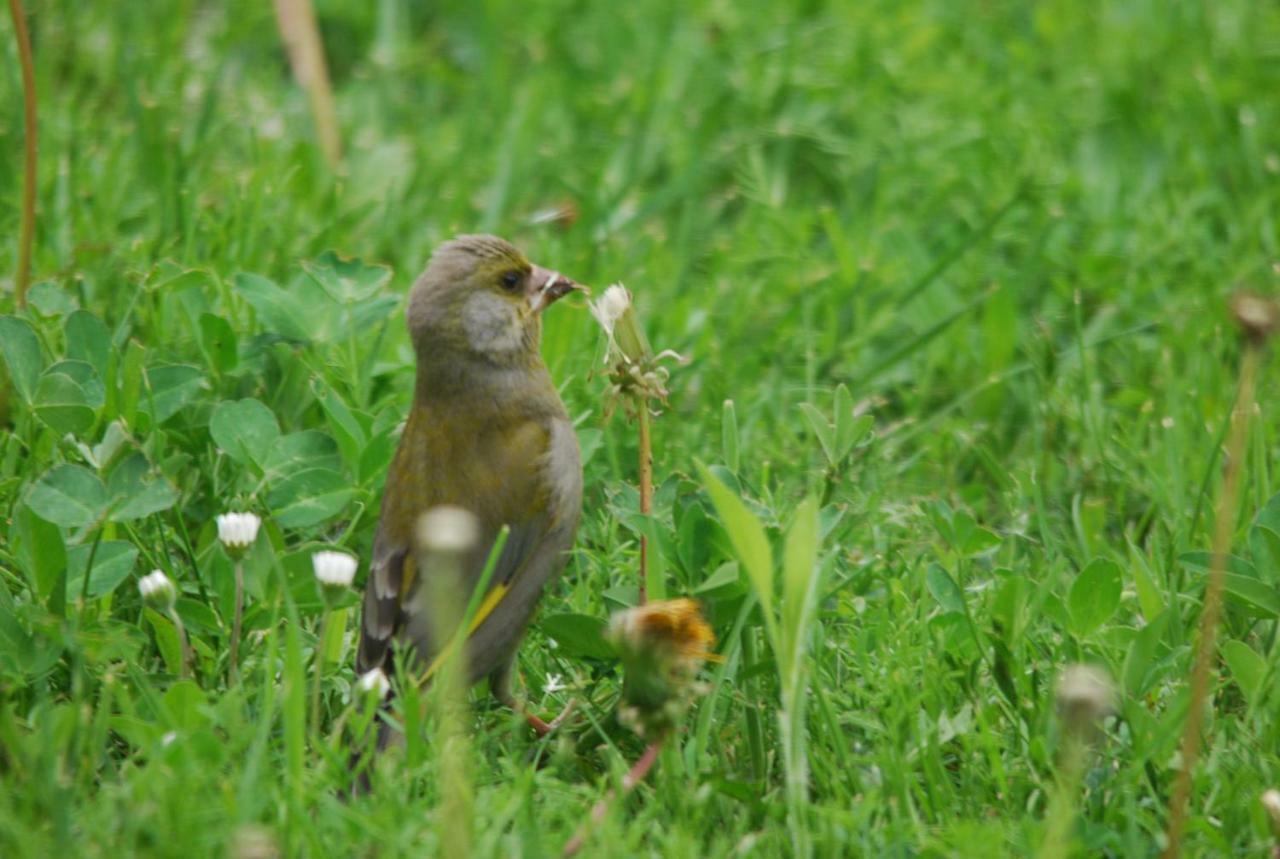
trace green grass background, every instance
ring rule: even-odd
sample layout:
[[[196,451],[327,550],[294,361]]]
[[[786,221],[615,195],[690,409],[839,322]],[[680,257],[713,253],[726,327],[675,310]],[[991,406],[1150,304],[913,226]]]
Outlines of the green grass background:
[[[286,855],[430,855],[442,829],[434,754],[422,748],[382,771],[375,795],[345,803],[346,754],[300,737],[319,616],[308,553],[333,545],[367,558],[385,466],[412,389],[402,298],[434,245],[458,232],[495,231],[520,243],[534,259],[593,285],[629,284],[654,345],[687,355],[655,430],[658,553],[667,592],[703,598],[727,659],[707,672],[708,691],[636,796],[615,806],[588,844],[592,855],[789,855],[806,841],[815,856],[1024,856],[1039,850],[1058,744],[1051,683],[1066,663],[1105,665],[1120,686],[1120,706],[1084,779],[1074,848],[1081,855],[1154,856],[1164,827],[1204,579],[1204,562],[1240,348],[1224,306],[1239,285],[1274,293],[1280,261],[1280,9],[1262,2],[767,2],[485,3],[318,0],[347,156],[336,175],[319,156],[303,92],[291,81],[269,3],[29,1],[40,103],[39,217],[30,308],[4,324],[8,403],[0,453],[0,851],[9,856],[240,855],[268,843]],[[578,721],[545,742],[478,698],[473,750],[476,855],[553,856],[641,747],[612,717],[619,676],[577,614],[601,618],[633,599],[638,532],[634,429],[620,414],[606,424],[599,336],[582,303],[550,312],[543,350],[579,428],[586,456],[586,508],[576,552],[521,652],[524,690],[540,713],[579,699]],[[1187,846],[1192,855],[1261,855],[1269,838],[1258,795],[1280,781],[1277,675],[1280,561],[1275,363],[1265,359],[1251,435],[1207,750],[1197,774]],[[694,462],[701,460],[742,496],[778,547],[803,497],[823,498],[817,608],[805,628],[807,800],[788,826],[777,670],[750,587]],[[15,270],[22,132],[18,62],[9,22],[0,26],[0,273]],[[264,515],[267,533],[251,555],[242,683],[226,682],[230,565],[216,545],[213,514],[242,506]],[[194,682],[175,680],[171,625],[144,612],[134,581],[157,566],[175,578],[200,665]],[[829,464],[804,405],[831,417],[840,384],[875,425],[867,444]],[[326,725],[350,714],[355,594],[324,679]],[[46,504],[51,470],[69,463],[148,506],[139,513],[92,506],[93,486]],[[367,293],[326,299],[305,272],[331,250],[366,262]],[[570,226],[534,223],[537,212],[569,203],[579,215]]]

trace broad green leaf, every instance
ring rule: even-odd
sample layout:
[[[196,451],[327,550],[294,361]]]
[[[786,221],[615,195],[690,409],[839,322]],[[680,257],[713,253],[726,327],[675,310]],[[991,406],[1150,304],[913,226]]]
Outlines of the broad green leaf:
[[[805,627],[809,621],[811,608],[815,591],[814,584],[818,574],[817,560],[818,544],[818,504],[814,498],[806,498],[797,508],[784,542],[782,574],[783,578],[782,611],[784,648],[794,670],[804,639]]]
[[[125,350],[121,368],[119,394],[119,415],[130,428],[136,427],[137,411],[141,400],[146,350],[137,340],[130,340]]]
[[[387,296],[377,296],[364,300],[353,306],[350,310],[348,318],[349,326],[348,333],[364,331],[373,325],[384,320],[400,306],[402,298],[392,295]]]
[[[838,453],[836,447],[835,430],[829,423],[825,415],[816,407],[808,403],[804,403],[799,406],[812,432],[819,442],[825,457],[829,465],[834,466],[838,464]]]
[[[967,531],[963,544],[959,547],[959,551],[967,557],[975,556],[986,552],[998,547],[1002,542],[1002,538],[994,532],[984,527],[975,525]]]
[[[1280,590],[1254,577],[1228,573],[1224,575],[1224,589],[1228,600],[1255,615],[1270,618],[1280,617]]]
[[[1207,551],[1194,551],[1185,553],[1178,557],[1181,562],[1191,568],[1207,572],[1211,569],[1212,559],[1212,553]],[[1258,574],[1254,565],[1247,560],[1235,555],[1227,555],[1227,571],[1238,575],[1257,578]]]
[[[1134,575],[1135,585],[1140,607],[1145,620],[1149,623],[1165,611],[1165,604],[1163,596],[1152,579],[1147,567],[1145,558],[1136,550],[1131,553],[1132,557],[1131,566]]]
[[[208,723],[208,717],[205,712],[206,698],[204,691],[191,679],[180,679],[172,684],[165,692],[163,698],[165,713],[168,719],[168,727],[184,731],[191,731]]]
[[[230,324],[223,317],[206,312],[200,315],[199,320],[200,341],[201,347],[212,368],[219,373],[226,373],[234,370],[238,362],[237,340],[236,335]]]
[[[112,505],[110,517],[111,521],[122,522],[137,519],[171,508],[178,500],[178,493],[163,477],[154,473],[142,453],[134,453],[114,467],[109,476],[107,486]]]
[[[931,563],[926,572],[926,584],[928,589],[944,611],[967,614],[967,607],[963,592],[949,573],[940,565],[936,563]]]
[[[384,287],[391,280],[392,272],[388,266],[367,264],[358,259],[341,257],[332,251],[326,251],[313,261],[301,261],[301,267],[333,300],[341,304],[349,305],[372,296]]]
[[[28,304],[42,316],[47,317],[64,316],[77,308],[75,300],[68,291],[54,281],[44,280],[31,285],[27,294]]]
[[[321,468],[311,468],[290,475],[275,485],[268,496],[268,503],[273,513],[273,517],[282,527],[308,527],[328,520],[342,512],[354,494],[349,482],[335,471]]]
[[[773,556],[770,544],[760,521],[733,492],[700,461],[697,466],[712,501],[734,548],[748,575],[761,606],[768,633],[777,653],[780,643],[774,609]]]
[[[721,565],[694,589],[694,593],[711,598],[730,597],[744,593],[744,586],[741,580],[741,567],[737,561],[728,561]]]
[[[255,399],[244,399],[233,402],[222,402],[216,407],[211,416],[209,426],[210,434],[218,447],[234,460],[244,465],[258,464],[267,460],[270,449],[280,437],[280,430],[275,414],[266,405]]]
[[[350,410],[337,394],[317,379],[312,382],[312,389],[325,414],[330,431],[343,455],[344,460],[351,471],[357,473],[366,439],[366,435]]]
[[[146,377],[150,390],[150,396],[143,398],[143,406],[157,424],[162,423],[176,414],[193,401],[199,394],[204,382],[203,376],[198,368],[190,365],[161,365],[146,369]]]
[[[112,592],[133,573],[139,553],[137,548],[126,541],[100,540],[95,553],[91,541],[71,548],[67,553],[68,578],[67,583],[67,597],[69,601],[77,599],[81,593],[85,571],[92,553],[94,567],[90,573],[88,592],[89,598],[96,598]]]
[[[272,281],[255,274],[239,273],[234,276],[233,282],[236,289],[254,309],[263,328],[293,340],[304,341],[312,339],[314,333],[309,327],[309,321],[312,315],[299,297],[282,288]]]
[[[106,366],[111,348],[111,336],[105,324],[96,316],[84,310],[76,310],[69,315],[63,325],[67,344],[67,353],[69,358],[86,362],[101,373]]]
[[[323,661],[329,664],[338,664],[342,657],[342,652],[350,608],[341,608],[330,611],[325,640],[320,645]]]
[[[1155,678],[1154,671],[1169,648],[1163,641],[1170,622],[1170,616],[1167,611],[1156,616],[1133,636],[1126,654],[1123,670],[1123,680],[1125,689],[1128,695],[1134,698],[1140,698],[1150,689]]]
[[[200,600],[179,596],[175,603],[175,609],[191,634],[198,632],[207,635],[222,635],[225,627],[212,607]],[[246,619],[243,629],[247,630],[251,629]]]
[[[710,542],[717,526],[708,516],[701,504],[693,503],[684,507],[679,514],[675,550],[680,565],[687,577],[694,577],[700,574],[707,562],[710,552]]]
[[[89,405],[84,390],[69,376],[54,372],[41,375],[34,397],[34,411],[41,421],[58,433],[79,435],[91,427],[95,419],[94,411]]]
[[[325,468],[336,471],[341,468],[342,462],[337,446],[331,437],[318,430],[306,430],[277,437],[269,447],[264,457],[259,457],[267,480],[271,481],[286,477],[290,472],[308,468]]]
[[[45,364],[39,340],[32,326],[23,319],[11,316],[0,316],[0,354],[3,354],[14,389],[25,403],[30,404],[35,394],[38,381]]]
[[[1280,533],[1266,525],[1256,524],[1249,531],[1249,542],[1253,563],[1260,577],[1266,581],[1280,582]]]
[[[60,373],[71,378],[83,391],[88,405],[95,410],[102,408],[105,401],[105,392],[102,380],[94,366],[83,360],[69,360],[59,361],[48,368],[46,374]]]
[[[1122,573],[1119,565],[1109,559],[1097,558],[1088,564],[1075,579],[1070,589],[1068,603],[1072,629],[1078,636],[1087,636],[1112,617],[1119,606],[1122,590]]]
[[[175,675],[181,674],[182,668],[182,648],[180,636],[172,621],[167,617],[147,606],[144,610],[144,615],[154,631],[157,647],[160,652],[169,673]]]
[[[108,500],[107,489],[95,474],[80,465],[64,464],[55,467],[43,475],[31,489],[26,498],[26,504],[42,518],[56,525],[71,528],[84,527],[96,521],[105,511]]]
[[[1237,640],[1226,640],[1221,647],[1222,657],[1227,664],[1235,681],[1251,705],[1258,705],[1267,690],[1265,683],[1267,675],[1267,661],[1247,644]]]
[[[571,613],[559,613],[542,618],[538,625],[542,632],[549,638],[555,641],[561,651],[569,656],[604,660],[613,658],[617,655],[613,647],[605,638],[606,623],[603,619],[590,615]]]
[[[22,504],[15,512],[11,545],[34,593],[42,603],[48,599],[63,578],[67,565],[65,546],[61,533],[56,525],[40,517],[28,505]]]
[[[110,468],[122,452],[126,451],[126,445],[130,439],[128,432],[122,421],[116,420],[107,425],[100,442],[92,448],[92,454],[95,466],[101,471]]]
[[[1280,493],[1276,493],[1266,502],[1256,515],[1254,523],[1268,528],[1280,535]]]
[[[1003,639],[1010,647],[1020,637],[1025,621],[1025,610],[1028,586],[1024,576],[1008,571],[1001,571],[1006,576],[997,591],[992,604],[991,614],[994,623],[998,628]]]

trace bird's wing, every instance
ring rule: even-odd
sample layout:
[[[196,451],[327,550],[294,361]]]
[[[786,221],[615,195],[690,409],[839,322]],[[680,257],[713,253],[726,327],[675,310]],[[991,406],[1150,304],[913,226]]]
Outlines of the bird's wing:
[[[469,626],[468,633],[478,633],[470,648],[473,675],[482,676],[516,643],[543,586],[559,569],[576,528],[581,504],[581,471],[576,438],[566,418],[549,421],[530,421],[481,442],[482,456],[472,459],[457,452],[443,460],[451,475],[432,467],[430,486],[464,485],[470,490],[459,497],[431,498],[415,515],[437,503],[452,503],[469,509],[480,519],[481,533],[477,548],[463,560],[463,588],[474,589],[479,583],[493,545],[504,524],[510,531],[496,560],[487,591]],[[361,643],[357,663],[360,672],[385,665],[392,639],[403,633],[413,643],[429,677],[438,661],[432,648],[431,613],[423,604],[428,591],[421,584],[432,572],[418,567],[424,558],[392,538],[389,524],[398,514],[385,505],[365,595]]]
[[[413,566],[412,557],[406,545],[388,546],[381,532],[377,538],[364,595],[361,632],[356,661],[357,671],[362,674],[377,668],[390,668],[387,664],[391,642],[401,622],[401,593],[406,564]]]

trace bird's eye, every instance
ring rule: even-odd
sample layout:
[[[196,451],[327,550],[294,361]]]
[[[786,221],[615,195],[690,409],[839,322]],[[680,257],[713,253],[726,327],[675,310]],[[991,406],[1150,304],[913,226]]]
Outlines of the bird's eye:
[[[522,279],[521,275],[518,271],[511,270],[502,274],[501,279],[502,286],[509,291],[513,291],[519,287]]]

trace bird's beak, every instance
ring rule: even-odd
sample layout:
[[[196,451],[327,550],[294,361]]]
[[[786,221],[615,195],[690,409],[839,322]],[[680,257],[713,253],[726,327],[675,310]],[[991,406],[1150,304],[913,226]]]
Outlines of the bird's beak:
[[[531,283],[531,292],[529,296],[530,309],[535,313],[539,313],[552,303],[570,293],[576,291],[588,292],[585,287],[566,277],[557,272],[551,271],[540,266],[534,265],[532,270]]]

